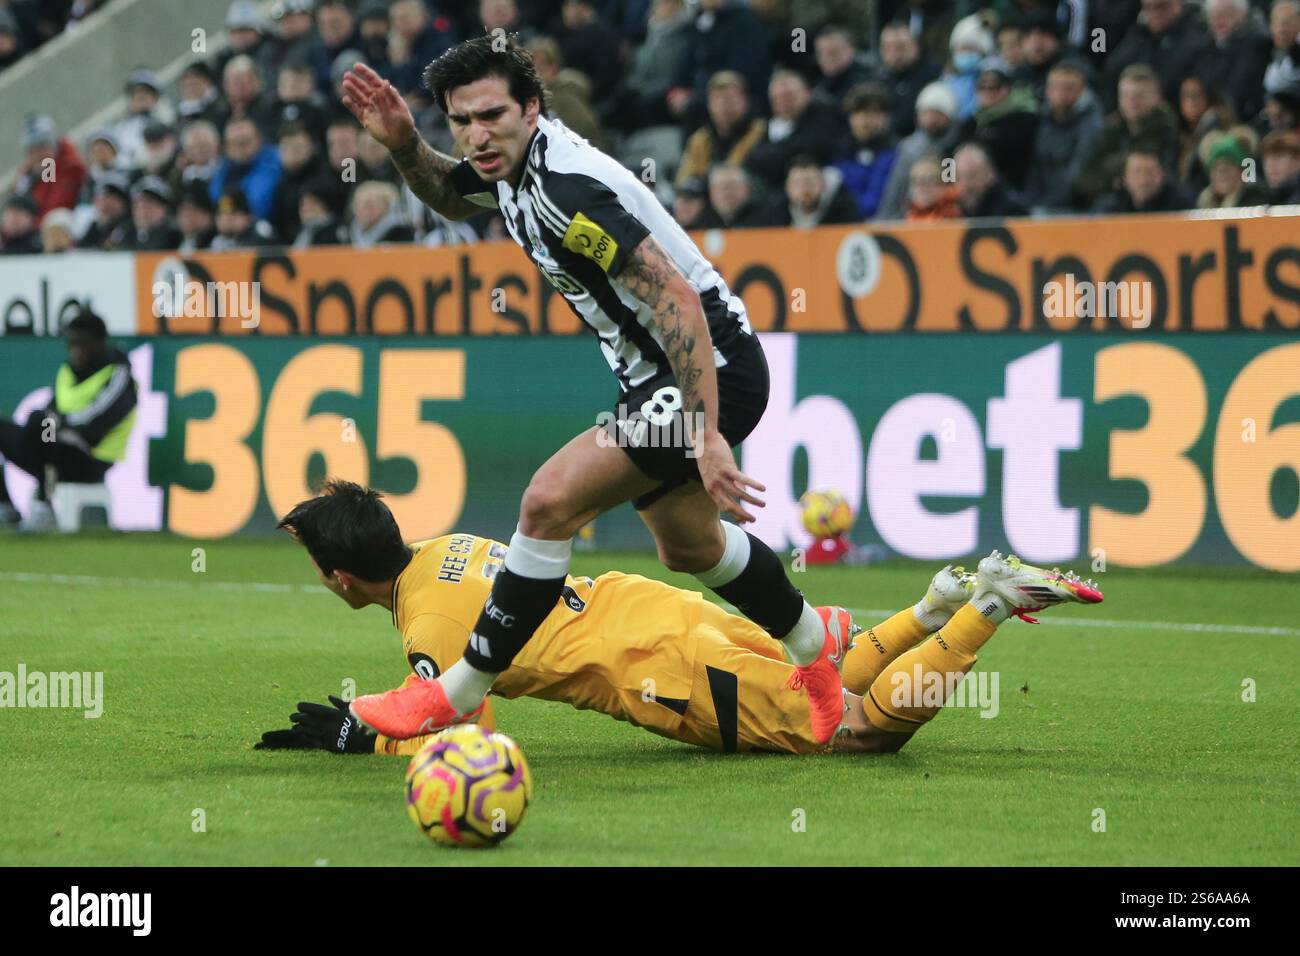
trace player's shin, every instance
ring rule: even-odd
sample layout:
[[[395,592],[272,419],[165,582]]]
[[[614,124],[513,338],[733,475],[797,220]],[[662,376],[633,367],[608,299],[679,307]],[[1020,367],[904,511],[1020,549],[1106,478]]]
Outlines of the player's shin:
[[[790,581],[777,555],[764,543],[734,524],[722,522],[725,542],[723,557],[715,567],[695,575],[698,580],[785,644],[786,651],[797,665],[807,664],[818,656],[825,640],[825,630],[820,618]]]
[[[913,733],[936,715],[947,698],[976,662],[978,651],[996,630],[997,624],[986,617],[972,604],[966,604],[956,613],[945,627],[918,646],[900,655],[875,678],[863,702],[866,717],[876,729],[893,733]]]
[[[486,695],[497,675],[508,668],[515,657],[552,610],[561,596],[571,557],[572,540],[556,541],[532,538],[515,530],[503,566],[494,579],[491,592],[472,632],[463,658],[443,675],[442,683],[452,705],[463,714],[473,710]]]

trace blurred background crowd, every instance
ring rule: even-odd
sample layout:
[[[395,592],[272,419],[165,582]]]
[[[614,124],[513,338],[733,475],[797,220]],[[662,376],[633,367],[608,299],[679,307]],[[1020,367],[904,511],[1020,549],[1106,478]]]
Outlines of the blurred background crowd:
[[[468,222],[448,222],[415,200],[381,146],[363,131],[338,100],[340,78],[358,60],[369,64],[403,92],[427,141],[452,153],[446,122],[419,83],[424,66],[458,40],[500,28],[523,38],[548,86],[551,113],[639,173],[686,228],[738,228],[967,217],[1148,212],[1300,203],[1300,0],[657,0],[281,0],[266,17],[262,5],[236,0],[226,14],[229,47],[188,64],[173,85],[142,68],[123,78],[126,115],[75,143],[47,117],[33,113],[20,132],[25,162],[0,214],[0,253],[60,252],[70,248],[180,250],[407,242],[444,245],[504,237],[503,223],[491,212]],[[78,29],[105,0],[0,0],[0,72],[65,29]]]

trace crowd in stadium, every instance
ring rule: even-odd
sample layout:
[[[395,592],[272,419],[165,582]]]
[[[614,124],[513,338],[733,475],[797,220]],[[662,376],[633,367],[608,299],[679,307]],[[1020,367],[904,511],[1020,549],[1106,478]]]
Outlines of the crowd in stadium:
[[[0,252],[59,252],[69,249],[221,249],[267,245],[308,246],[416,241],[435,246],[502,237],[504,224],[490,212],[466,223],[444,220],[409,193],[387,155],[342,106],[337,92],[344,72],[363,59],[404,93],[428,142],[451,153],[445,120],[420,83],[423,66],[460,39],[500,28],[522,37],[548,87],[552,114],[638,171],[686,228],[734,228],[989,216],[1166,211],[1300,203],[1300,0],[877,0],[280,0],[269,20],[249,0],[236,0],[225,15],[230,46],[188,65],[172,89],[146,68],[125,76],[126,116],[75,144],[47,116],[31,115],[21,132],[24,164],[0,215]],[[104,3],[0,0],[0,70]],[[57,176],[40,175],[52,158]]]

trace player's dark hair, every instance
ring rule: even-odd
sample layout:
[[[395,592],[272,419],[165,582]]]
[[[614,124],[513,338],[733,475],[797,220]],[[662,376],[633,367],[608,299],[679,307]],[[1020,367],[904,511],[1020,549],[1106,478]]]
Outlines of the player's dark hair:
[[[65,333],[76,333],[84,336],[96,342],[105,342],[107,337],[107,329],[104,320],[88,307],[84,307],[65,325]]]
[[[382,501],[380,493],[346,480],[330,479],[323,483],[317,496],[301,502],[279,521],[277,527],[288,531],[303,545],[324,574],[328,576],[338,569],[367,582],[387,581],[397,576],[411,560],[412,551],[405,543],[392,513]]]
[[[490,76],[496,76],[506,80],[511,97],[525,109],[530,98],[538,99],[542,112],[546,110],[546,92],[531,55],[520,43],[517,34],[495,33],[467,40],[448,50],[429,64],[423,75],[423,85],[432,93],[442,112],[447,113],[447,96],[450,91]]]

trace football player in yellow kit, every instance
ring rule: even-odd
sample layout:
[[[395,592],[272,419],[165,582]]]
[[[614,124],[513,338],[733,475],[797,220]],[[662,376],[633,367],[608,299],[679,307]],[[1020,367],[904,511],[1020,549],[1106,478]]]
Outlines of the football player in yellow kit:
[[[525,695],[599,711],[675,740],[725,752],[760,750],[803,754],[829,750],[866,753],[895,752],[939,710],[948,693],[933,694],[935,686],[951,689],[976,661],[976,652],[1005,618],[1064,602],[1097,603],[1103,598],[1094,586],[1069,574],[1033,568],[993,552],[973,575],[950,567],[938,572],[921,602],[864,631],[843,608],[818,608],[839,645],[835,658],[843,673],[845,707],[842,724],[829,744],[818,744],[812,732],[807,697],[790,686],[795,667],[784,658],[781,643],[744,617],[728,613],[697,594],[637,575],[609,572],[594,578],[569,576],[555,608],[494,685],[492,693],[508,699]],[[502,543],[462,532],[407,545],[380,495],[349,482],[331,481],[318,496],[300,503],[280,523],[306,548],[323,584],[355,609],[377,604],[390,611],[412,671],[405,681],[431,680],[460,657],[507,551]],[[346,702],[332,697],[330,705],[301,703],[290,728],[266,733],[259,749],[325,749],[341,753],[413,754],[428,736],[399,740],[372,733],[349,714]],[[486,708],[478,721],[492,727],[496,717]]]

